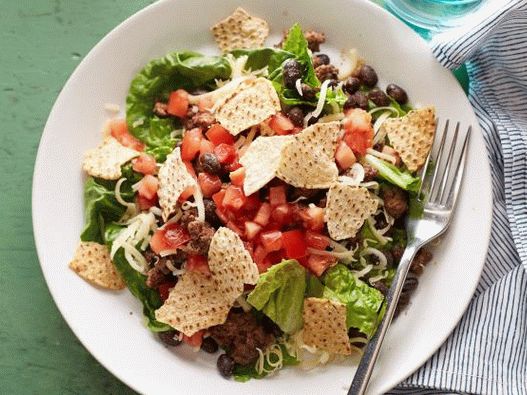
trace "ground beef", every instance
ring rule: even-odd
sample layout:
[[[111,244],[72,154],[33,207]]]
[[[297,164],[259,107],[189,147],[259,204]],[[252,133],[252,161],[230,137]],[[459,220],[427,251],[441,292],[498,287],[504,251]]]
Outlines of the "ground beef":
[[[187,228],[190,235],[191,239],[188,244],[181,248],[187,253],[193,255],[207,255],[210,245],[213,236],[216,230],[206,222],[199,221],[195,220],[188,223]]]
[[[180,220],[180,223],[182,227],[187,228],[189,223],[196,220],[197,216],[198,216],[197,209],[193,208],[191,208],[187,210],[183,210],[182,216]]]
[[[369,165],[365,164],[363,166],[365,174],[364,179],[365,182],[374,181],[378,175],[378,171],[376,169]]]
[[[216,213],[216,205],[214,201],[210,199],[205,198],[204,201],[205,213],[205,217],[206,221],[214,227],[217,228],[221,226],[222,224]]]
[[[410,272],[414,273],[418,275],[422,274],[423,271],[425,266],[430,262],[433,256],[431,252],[427,249],[425,248],[421,248],[417,253],[412,262],[410,266]]]
[[[390,186],[383,189],[383,194],[384,206],[389,214],[396,219],[401,217],[407,212],[408,208],[408,197],[405,191],[398,187],[394,186]]]
[[[185,128],[189,130],[195,128],[200,128],[205,131],[213,124],[215,123],[215,118],[211,113],[207,112],[199,112],[192,115],[186,120],[184,124]]]
[[[153,113],[158,116],[158,117],[163,118],[170,116],[167,111],[167,107],[168,107],[166,103],[158,102],[156,102],[154,106]]]
[[[339,72],[338,68],[331,64],[327,65],[321,65],[315,69],[315,73],[318,79],[322,82],[326,80],[335,80],[338,78],[338,74]]]
[[[391,252],[393,259],[394,263],[397,264],[399,263],[401,259],[405,249],[406,248],[402,245],[394,245],[392,249],[391,248]]]
[[[408,306],[412,295],[416,289],[418,285],[418,279],[414,274],[409,274],[405,281],[396,309],[395,314],[396,318],[400,314],[402,310]]]
[[[310,50],[314,52],[318,52],[320,49],[320,44],[323,44],[326,40],[325,34],[321,32],[313,31],[306,31],[305,30],[304,35],[308,43],[308,46]]]
[[[173,279],[170,269],[167,268],[166,265],[167,258],[159,258],[154,265],[154,267],[150,269],[147,273],[146,285],[151,288],[157,288],[161,284]]]
[[[249,364],[257,359],[258,355],[257,347],[263,350],[275,341],[274,335],[266,331],[264,327],[258,323],[255,317],[250,313],[231,311],[225,323],[208,329],[211,336],[221,347],[227,351],[227,355],[233,359],[236,363],[243,365]]]

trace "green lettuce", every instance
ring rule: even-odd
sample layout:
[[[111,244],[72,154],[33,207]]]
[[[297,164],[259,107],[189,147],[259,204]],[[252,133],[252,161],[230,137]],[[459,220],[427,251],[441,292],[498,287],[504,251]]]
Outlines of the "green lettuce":
[[[417,193],[420,187],[420,180],[418,177],[414,177],[409,171],[405,171],[400,169],[388,162],[369,154],[365,155],[365,161],[371,166],[378,171],[380,177],[387,181],[400,187],[401,188],[410,192]]]
[[[277,324],[284,333],[294,333],[303,326],[302,313],[304,294],[306,287],[306,270],[295,260],[286,260],[269,268],[267,272],[263,273],[260,277],[256,286],[247,298],[247,302],[257,309],[261,311]]]
[[[342,264],[338,264],[327,271],[322,280],[325,286],[322,297],[332,300],[340,302],[346,305],[347,309],[347,316],[346,321],[348,329],[352,327],[359,330],[370,338],[374,334],[377,327],[379,317],[379,313],[383,304],[384,298],[381,292],[362,281],[356,278],[352,272]]]
[[[308,44],[300,26],[297,22],[290,29],[282,45],[282,49],[293,54],[298,62],[301,63],[304,69],[303,78],[303,82],[314,87],[320,86],[320,82],[316,76],[313,66],[310,52],[308,48]]]
[[[293,53],[280,49],[267,47],[266,48],[252,49],[237,49],[230,52],[236,58],[243,56],[247,56],[247,60],[245,64],[245,70],[250,70],[255,71],[267,67],[267,71],[270,79],[274,79],[279,73],[281,77],[281,68],[283,63],[288,59],[295,57]]]

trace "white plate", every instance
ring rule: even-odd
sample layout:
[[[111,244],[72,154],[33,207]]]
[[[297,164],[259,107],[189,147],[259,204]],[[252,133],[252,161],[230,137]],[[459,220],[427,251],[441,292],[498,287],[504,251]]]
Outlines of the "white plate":
[[[423,276],[410,308],[394,324],[390,330],[370,387],[371,393],[380,393],[390,389],[414,371],[430,357],[452,331],[470,301],[484,263],[490,227],[491,209],[491,191],[489,170],[483,140],[473,112],[465,95],[452,75],[436,62],[426,44],[408,28],[385,11],[365,0],[335,0],[330,2],[313,0],[265,1],[250,0],[244,1],[227,0],[208,4],[190,0],[157,2],[127,20],[106,36],[86,57],[68,81],[57,100],[47,122],[39,148],[33,183],[33,217],[35,238],[42,269],[53,297],[65,319],[85,347],[109,370],[129,386],[142,393],[229,394],[344,394],[353,374],[351,362],[307,372],[287,368],[275,377],[241,384],[221,378],[215,369],[215,357],[181,347],[173,351],[166,348],[144,327],[139,304],[127,291],[117,294],[95,289],[76,276],[67,266],[76,246],[83,223],[82,174],[80,165],[83,152],[100,142],[100,130],[108,114],[104,110],[104,103],[117,103],[123,106],[129,84],[135,73],[151,59],[177,49],[215,51],[208,27],[240,5],[268,21],[274,34],[269,44],[278,43],[280,33],[298,20],[304,27],[324,30],[329,40],[323,51],[337,54],[339,49],[354,47],[380,73],[382,83],[395,82],[406,88],[414,103],[435,104],[440,118],[448,117],[475,126],[464,187],[456,217],[435,259]]]

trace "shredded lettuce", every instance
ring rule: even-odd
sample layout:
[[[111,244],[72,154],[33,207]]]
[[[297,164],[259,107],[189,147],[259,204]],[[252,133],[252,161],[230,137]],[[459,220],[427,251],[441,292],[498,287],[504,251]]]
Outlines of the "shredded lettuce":
[[[400,169],[388,162],[367,153],[365,160],[367,163],[378,171],[380,177],[391,183],[396,185],[405,190],[415,193],[419,192],[420,180],[418,177],[414,177],[409,171],[405,171]]]

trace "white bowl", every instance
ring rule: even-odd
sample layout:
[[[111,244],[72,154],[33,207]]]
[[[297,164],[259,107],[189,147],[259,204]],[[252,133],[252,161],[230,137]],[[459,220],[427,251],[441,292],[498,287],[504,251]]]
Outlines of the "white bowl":
[[[406,89],[414,103],[435,104],[440,118],[449,118],[474,127],[464,187],[455,219],[448,234],[422,278],[412,304],[390,329],[370,386],[370,393],[381,393],[393,387],[423,364],[444,341],[459,320],[470,300],[482,270],[489,236],[491,215],[491,191],[489,169],[483,140],[470,104],[454,77],[437,63],[424,41],[403,24],[380,8],[365,0],[336,0],[323,2],[315,0],[266,1],[248,0],[243,2],[231,0],[206,3],[188,0],[168,0],[153,4],[130,18],[111,32],[89,53],[70,78],[56,101],[45,128],[39,148],[33,183],[33,215],[35,238],[42,269],[53,297],[65,319],[85,347],[109,370],[124,382],[139,392],[153,394],[179,393],[192,394],[328,394],[345,393],[353,374],[352,361],[307,372],[289,367],[273,377],[241,384],[223,379],[215,370],[215,356],[192,352],[186,345],[169,351],[144,326],[140,305],[127,291],[117,294],[93,288],[66,267],[76,247],[83,222],[83,177],[80,164],[83,152],[100,142],[102,126],[108,115],[104,109],[104,103],[117,103],[123,107],[129,84],[135,73],[150,60],[173,50],[188,49],[209,52],[217,52],[208,28],[240,5],[269,22],[273,33],[269,44],[278,43],[281,32],[297,21],[304,27],[324,31],[329,39],[323,50],[335,57],[340,49],[355,48],[379,73],[382,85],[393,81]]]

